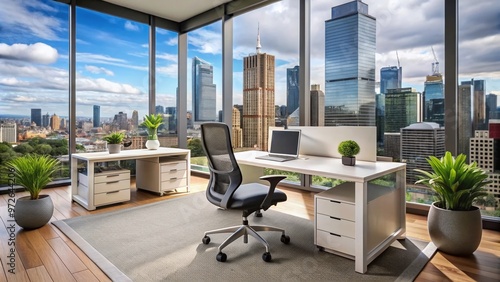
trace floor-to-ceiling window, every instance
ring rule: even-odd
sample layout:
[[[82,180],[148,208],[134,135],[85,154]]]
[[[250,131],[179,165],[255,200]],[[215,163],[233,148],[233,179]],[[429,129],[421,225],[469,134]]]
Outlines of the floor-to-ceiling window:
[[[476,201],[476,205],[480,207],[483,216],[491,216],[498,221],[500,214],[499,204],[500,198],[500,112],[498,106],[498,96],[500,92],[500,56],[496,46],[500,46],[500,26],[491,23],[497,21],[499,10],[495,1],[484,1],[460,0],[459,4],[458,53],[458,91],[457,96],[458,118],[457,122],[458,130],[458,151],[467,155],[470,162],[474,161],[489,174],[489,178],[492,182],[485,187],[488,195]]]
[[[0,12],[0,165],[11,159],[28,153],[47,154],[62,161],[62,169],[58,172],[57,179],[65,179],[69,178],[68,161],[68,131],[69,127],[68,98],[68,11],[67,5],[52,1],[2,1]]]

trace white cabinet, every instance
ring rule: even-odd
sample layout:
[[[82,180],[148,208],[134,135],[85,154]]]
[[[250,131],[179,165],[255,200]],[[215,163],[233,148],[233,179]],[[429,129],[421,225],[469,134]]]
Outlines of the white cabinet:
[[[158,158],[149,158],[136,160],[136,188],[146,190],[157,193],[161,195],[165,192],[182,188],[188,189],[188,183],[189,169],[187,160],[173,157],[162,157]]]
[[[122,202],[129,201],[130,199],[130,170],[120,169],[122,170],[113,170],[95,173],[93,177],[93,181],[94,189],[90,196],[93,197],[93,202],[95,206],[99,206]],[[89,180],[87,175],[79,172],[78,183],[78,196],[85,198],[89,196]]]
[[[353,182],[347,182],[333,188],[315,195],[315,244],[326,251],[341,255],[350,258],[354,258],[355,252],[355,215],[356,209],[355,204],[355,190]],[[367,207],[368,229],[367,247],[370,251],[383,242],[390,236],[399,229],[401,203],[400,198],[401,189],[397,189],[373,184],[368,184],[368,203]]]

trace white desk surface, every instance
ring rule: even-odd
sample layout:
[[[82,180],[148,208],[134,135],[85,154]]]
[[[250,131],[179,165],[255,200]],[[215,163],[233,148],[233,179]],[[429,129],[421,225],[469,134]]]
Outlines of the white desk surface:
[[[110,161],[130,159],[136,159],[152,157],[158,157],[172,155],[179,155],[180,152],[186,154],[191,151],[187,149],[171,148],[161,147],[156,150],[141,149],[133,150],[121,150],[121,152],[116,154],[110,154],[106,151],[102,152],[80,153],[72,154],[72,158],[90,161]]]
[[[311,175],[315,175],[339,179],[356,182],[364,182],[372,180],[389,173],[405,169],[406,163],[390,162],[374,162],[360,161],[356,160],[356,166],[350,166],[342,165],[341,159],[337,158],[313,156],[305,156],[301,155],[298,159],[284,162],[279,162],[267,160],[257,159],[255,157],[268,154],[267,152],[261,151],[247,151],[235,153],[235,156],[239,164],[262,167],[295,172]]]

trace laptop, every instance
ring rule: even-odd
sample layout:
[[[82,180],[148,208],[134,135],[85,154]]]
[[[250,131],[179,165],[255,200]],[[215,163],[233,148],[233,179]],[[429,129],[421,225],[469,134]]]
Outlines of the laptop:
[[[301,132],[300,130],[295,130],[289,129],[287,130],[272,130],[271,135],[271,143],[270,150],[268,155],[260,156],[256,157],[256,159],[261,159],[282,162],[290,160],[297,159],[299,155]]]

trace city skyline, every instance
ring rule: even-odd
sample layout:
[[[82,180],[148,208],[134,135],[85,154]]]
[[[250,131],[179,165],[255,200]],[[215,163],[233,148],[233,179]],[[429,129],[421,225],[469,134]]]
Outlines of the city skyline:
[[[26,1],[1,1],[4,8],[0,13],[0,99],[0,114],[18,114],[20,102],[27,109],[25,115],[29,115],[29,109],[41,104],[44,112],[55,113],[60,116],[67,116],[67,107],[60,106],[68,103],[67,5],[51,1],[35,1],[28,5]],[[120,111],[131,112],[130,106],[140,104],[139,117],[147,113],[147,60],[148,34],[146,25],[77,8],[77,67],[78,79],[77,116],[92,116],[92,105],[101,104],[102,116],[111,116]],[[433,45],[439,62],[444,66],[443,41],[443,8],[440,1],[429,1],[422,7],[413,7],[414,3],[398,3],[394,1],[363,1],[370,6],[370,14],[377,18],[376,82],[380,80],[378,70],[383,67],[397,64],[396,51],[405,70],[403,77],[403,87],[413,87],[419,91],[423,91],[425,75],[429,74],[434,58],[431,49]],[[255,38],[242,30],[254,30],[259,21],[264,49],[276,56],[276,105],[286,105],[286,69],[298,65],[298,30],[292,29],[284,35],[280,31],[286,29],[285,23],[298,22],[298,2],[285,0],[237,17],[234,21],[234,104],[242,104],[242,57],[254,52]],[[499,54],[494,53],[494,47],[500,44],[499,26],[490,25],[498,8],[487,1],[475,4],[473,9],[466,9],[468,1],[460,1],[461,47],[459,54],[477,54],[477,50],[481,50],[481,56],[464,56],[461,60],[459,81],[473,78],[486,80],[486,93],[500,94]],[[174,107],[177,65],[176,48],[177,34],[162,30],[157,33],[157,68],[159,77],[157,87],[157,104]],[[324,22],[329,18],[330,8],[350,1],[318,1],[311,2],[311,84],[320,84],[324,90]],[[189,59],[198,56],[214,64],[214,84],[221,85],[221,22],[217,22],[188,34]],[[221,87],[217,89],[217,111],[221,108]],[[188,107],[192,106],[189,88],[188,93]],[[476,18],[479,10],[482,15],[480,21]],[[41,19],[36,22],[28,20],[35,17]]]

